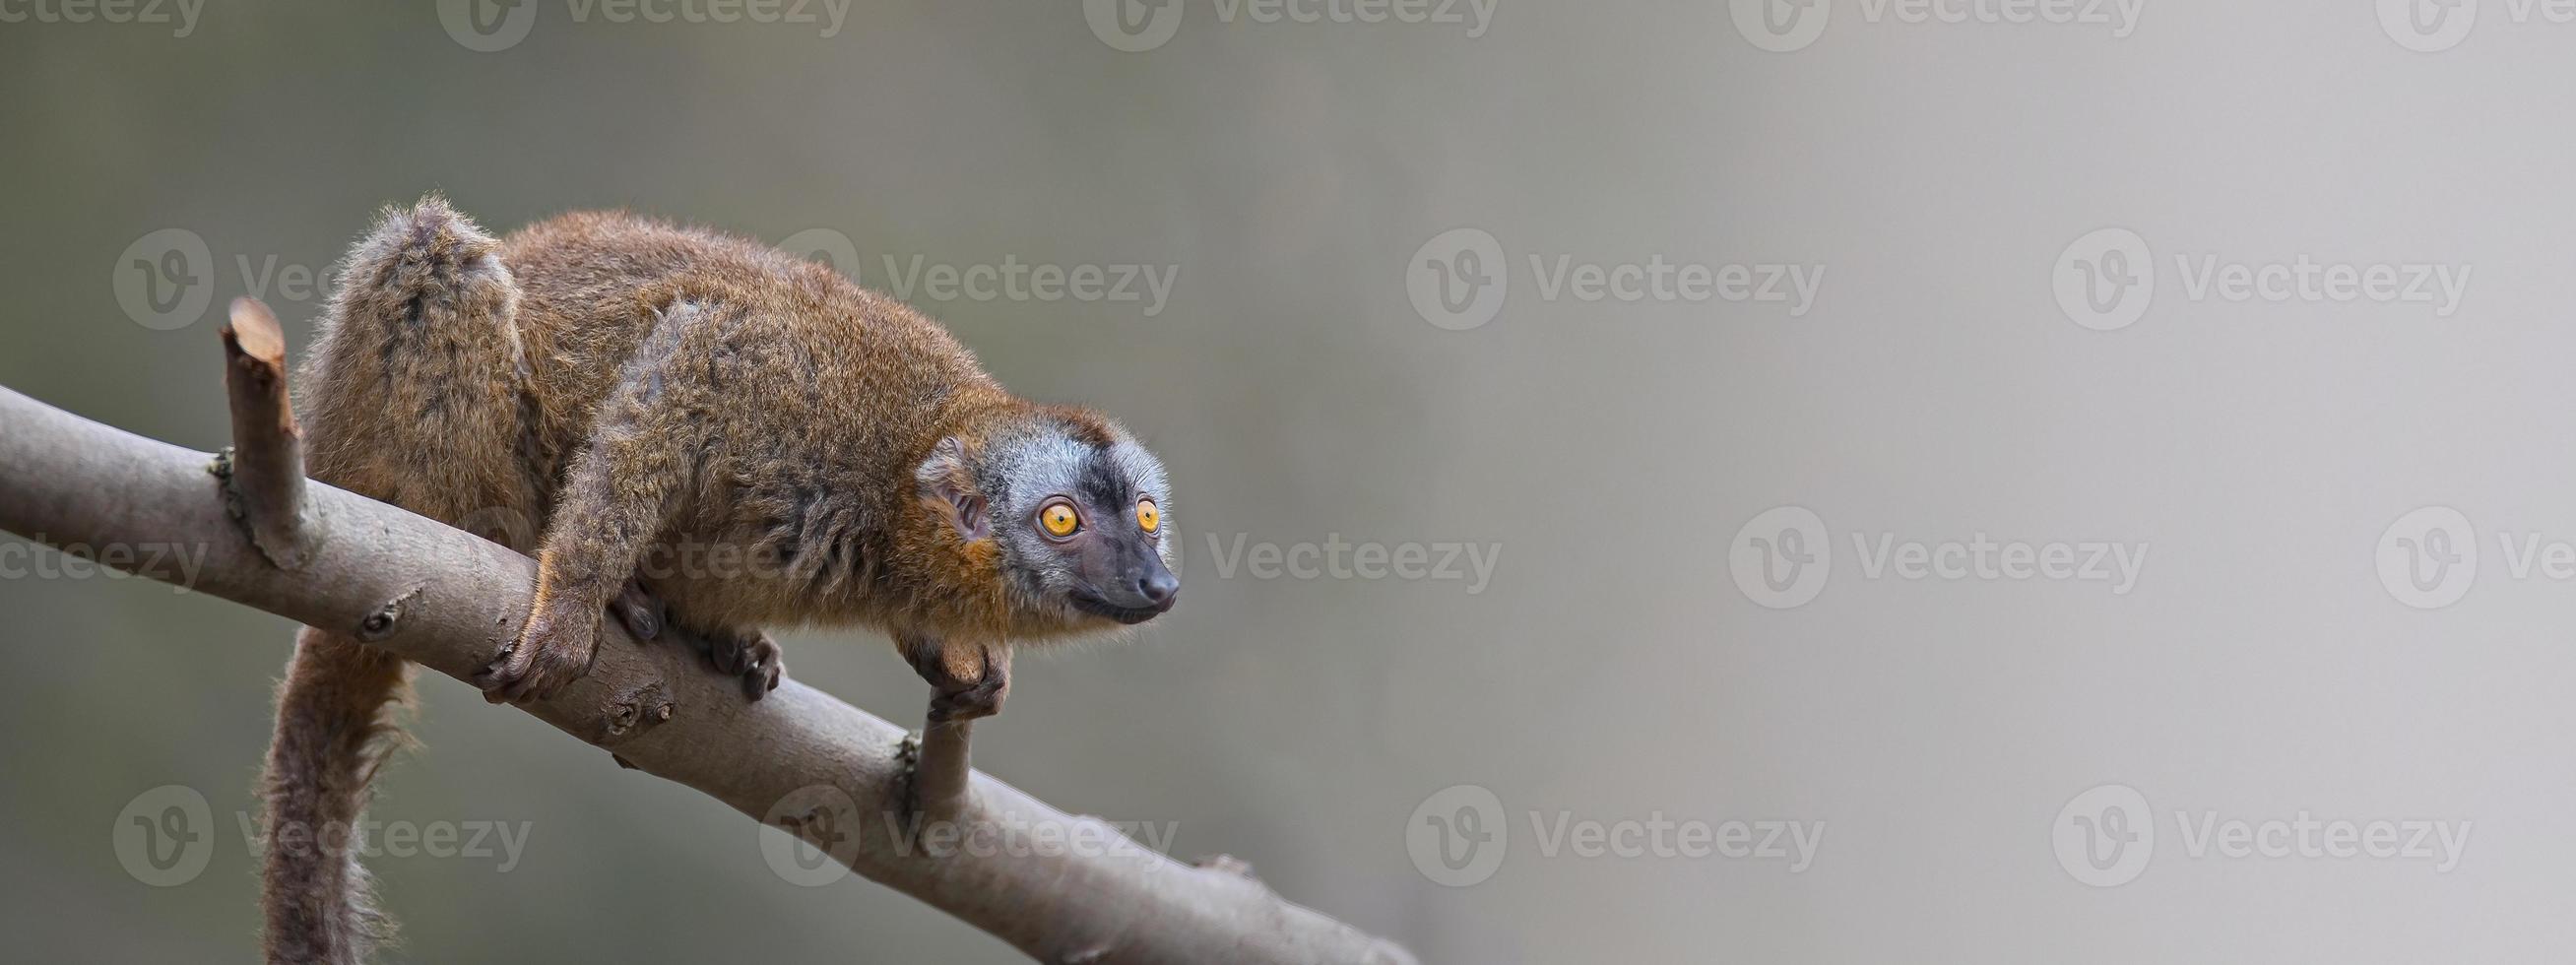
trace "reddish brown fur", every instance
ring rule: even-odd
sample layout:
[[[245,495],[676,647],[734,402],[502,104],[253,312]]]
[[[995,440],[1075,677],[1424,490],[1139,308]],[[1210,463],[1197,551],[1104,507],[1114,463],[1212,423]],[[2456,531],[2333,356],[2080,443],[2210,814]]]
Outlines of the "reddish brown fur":
[[[1083,410],[1033,406],[1006,393],[945,330],[902,304],[857,286],[827,267],[748,241],[615,214],[585,213],[543,222],[509,238],[501,255],[523,286],[519,326],[531,362],[540,451],[551,476],[595,428],[635,419],[629,433],[655,450],[621,455],[642,464],[606,474],[615,486],[646,484],[655,462],[679,457],[671,452],[720,439],[690,470],[698,478],[695,492],[638,500],[632,492],[560,495],[564,501],[603,506],[668,500],[672,542],[695,540],[728,548],[770,544],[769,519],[745,508],[785,511],[796,495],[850,498],[849,513],[876,534],[864,560],[903,592],[888,594],[862,583],[857,572],[825,574],[836,591],[817,595],[791,581],[680,576],[653,583],[676,611],[711,626],[863,622],[943,636],[992,640],[1045,638],[1081,628],[1017,619],[999,593],[990,547],[962,546],[947,530],[944,509],[918,499],[912,471],[940,439],[953,435],[973,448],[989,427],[1046,414],[1075,420],[1106,439],[1104,420]],[[657,325],[669,326],[671,370],[652,405],[618,405],[619,362],[643,355]],[[604,602],[617,588],[561,562],[545,568],[552,595]],[[671,305],[701,306],[675,326],[664,317]]]
[[[314,477],[478,532],[524,552],[542,549],[536,608],[486,684],[513,697],[541,697],[587,670],[602,611],[637,570],[679,625],[723,638],[798,623],[876,624],[951,667],[1007,669],[1007,644],[1096,630],[1099,624],[1013,599],[992,543],[960,540],[949,505],[923,495],[913,475],[944,437],[975,451],[991,433],[1036,419],[1057,420],[1105,443],[1115,429],[1089,411],[1035,406],[1007,394],[946,331],[924,317],[821,266],[749,241],[618,214],[568,214],[495,241],[435,196],[386,219],[353,249],[301,379]],[[306,630],[281,690],[278,728],[265,779],[269,827],[355,822],[405,688],[407,666],[353,640]],[[381,930],[352,855],[316,861],[271,849],[265,876],[271,961],[357,962]],[[655,554],[693,545],[739,551],[741,566],[651,565]]]

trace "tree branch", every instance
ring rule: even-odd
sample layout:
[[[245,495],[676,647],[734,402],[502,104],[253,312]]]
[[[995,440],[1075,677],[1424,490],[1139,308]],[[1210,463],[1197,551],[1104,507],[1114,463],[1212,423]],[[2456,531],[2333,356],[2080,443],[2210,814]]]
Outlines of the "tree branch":
[[[526,712],[653,775],[690,786],[764,822],[792,830],[867,878],[922,900],[1048,963],[1413,963],[1402,948],[1279,898],[1229,859],[1204,868],[1187,866],[1144,848],[1098,818],[1069,816],[991,777],[971,773],[956,799],[952,844],[903,835],[891,817],[900,802],[899,728],[791,680],[759,702],[743,701],[737,681],[705,671],[683,647],[638,644],[612,619],[589,676]],[[531,601],[533,564],[525,557],[424,517],[316,482],[290,497],[301,472],[279,477],[267,451],[231,461],[234,486],[208,472],[225,462],[76,417],[0,387],[0,527],[80,556],[353,636],[449,676],[465,680],[513,636]],[[293,439],[281,366],[282,355],[237,314],[227,345],[239,438]],[[227,511],[228,497],[257,524],[273,519],[289,529],[253,540]],[[271,536],[282,537],[300,568],[282,569]],[[962,728],[951,752],[965,775]]]
[[[304,504],[300,433],[288,397],[284,339],[275,318],[263,303],[246,297],[232,302],[229,323],[221,332],[226,357],[225,378],[236,447],[223,476],[234,515],[243,522],[255,545],[279,568],[292,571],[301,567],[306,548],[302,532]]]
[[[912,785],[915,803],[925,821],[952,821],[965,804],[970,790],[971,767],[969,761],[970,720],[941,720],[934,714],[925,724],[920,743],[919,768]]]

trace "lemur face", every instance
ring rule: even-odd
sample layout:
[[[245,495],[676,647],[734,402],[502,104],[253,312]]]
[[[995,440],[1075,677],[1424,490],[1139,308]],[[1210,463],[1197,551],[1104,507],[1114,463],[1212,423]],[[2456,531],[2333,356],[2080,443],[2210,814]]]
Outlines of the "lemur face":
[[[988,536],[999,544],[1004,572],[1028,604],[1074,623],[1103,621],[1125,625],[1140,624],[1172,609],[1180,583],[1171,570],[1165,471],[1154,457],[1115,426],[1054,424],[1043,420],[1020,432],[986,440],[977,453],[963,453],[982,505],[960,506],[961,516],[973,518],[962,527],[969,539]]]

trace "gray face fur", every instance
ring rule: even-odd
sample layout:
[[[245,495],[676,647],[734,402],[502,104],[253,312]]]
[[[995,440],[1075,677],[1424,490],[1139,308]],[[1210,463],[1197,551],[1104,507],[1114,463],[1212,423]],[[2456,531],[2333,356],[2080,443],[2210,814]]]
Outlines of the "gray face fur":
[[[1092,617],[1125,624],[1140,623],[1170,609],[1179,585],[1169,568],[1175,546],[1170,535],[1170,493],[1163,466],[1123,430],[1112,425],[1106,446],[1089,440],[1090,433],[1042,418],[1017,431],[987,439],[980,452],[969,455],[969,474],[986,500],[985,518],[1002,554],[1004,568],[1029,601],[1071,618]],[[1079,528],[1069,536],[1054,536],[1041,525],[1040,514],[1053,503],[1069,504],[1079,516]],[[1138,500],[1152,499],[1162,518],[1156,532],[1145,532],[1138,517]]]

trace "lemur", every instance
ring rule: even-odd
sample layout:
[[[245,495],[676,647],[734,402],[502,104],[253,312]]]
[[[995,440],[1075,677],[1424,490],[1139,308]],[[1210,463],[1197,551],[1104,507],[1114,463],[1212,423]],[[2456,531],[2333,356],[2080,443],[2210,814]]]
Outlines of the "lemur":
[[[933,718],[966,719],[995,713],[1007,692],[1012,646],[1117,630],[1169,611],[1179,589],[1164,536],[1171,501],[1164,467],[1123,428],[1090,410],[1032,403],[1009,394],[936,322],[817,263],[748,240],[619,213],[566,214],[496,240],[437,196],[392,209],[349,251],[299,377],[309,471],[318,480],[473,530],[538,559],[535,601],[515,636],[475,678],[491,701],[541,702],[587,672],[607,613],[647,639],[666,623],[710,642],[706,658],[756,701],[779,683],[784,665],[763,627],[806,625],[880,628],[934,689]],[[352,638],[305,627],[285,675],[263,784],[267,830],[355,829],[370,779],[399,733],[392,714],[409,700],[409,664]],[[264,873],[265,942],[270,962],[355,963],[390,934],[352,845],[338,850],[268,848]]]

